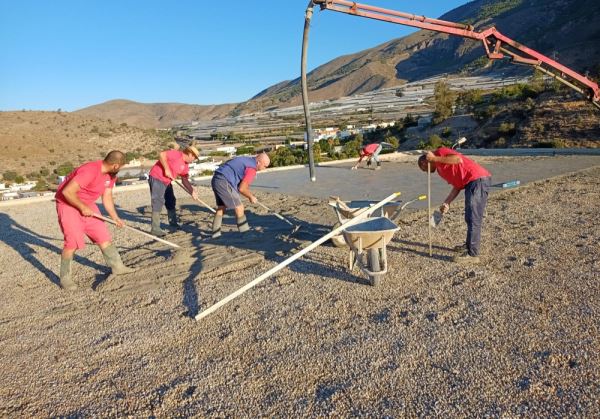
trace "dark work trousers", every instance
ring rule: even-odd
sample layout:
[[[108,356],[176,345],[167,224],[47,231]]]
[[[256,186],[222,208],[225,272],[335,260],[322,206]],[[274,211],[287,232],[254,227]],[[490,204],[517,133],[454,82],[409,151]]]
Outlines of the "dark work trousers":
[[[173,189],[172,184],[166,185],[161,181],[150,176],[148,181],[150,187],[152,212],[161,212],[163,205],[166,206],[167,210],[176,210],[176,200]]]
[[[488,176],[477,179],[467,184],[464,190],[465,194],[465,220],[467,224],[467,236],[466,243],[469,256],[478,256],[480,250],[481,232],[484,214],[487,202],[489,189],[491,184],[491,177]]]

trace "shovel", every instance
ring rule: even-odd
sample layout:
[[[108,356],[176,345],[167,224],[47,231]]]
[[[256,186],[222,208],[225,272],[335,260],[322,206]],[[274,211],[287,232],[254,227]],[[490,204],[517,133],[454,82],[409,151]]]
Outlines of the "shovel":
[[[290,234],[290,235],[295,233],[299,230],[301,226],[297,225],[294,224],[284,217],[270,208],[264,204],[258,201],[256,203],[274,215],[278,218],[287,223],[293,227],[293,231]]]
[[[440,224],[443,218],[443,214],[440,211],[436,210],[435,210],[431,216],[429,222],[430,226],[435,228],[436,227]]]

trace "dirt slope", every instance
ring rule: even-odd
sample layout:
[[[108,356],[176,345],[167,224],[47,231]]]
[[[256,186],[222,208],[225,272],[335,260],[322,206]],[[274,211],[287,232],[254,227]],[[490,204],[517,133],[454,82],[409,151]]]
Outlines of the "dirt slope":
[[[26,111],[28,112],[0,112],[0,166],[3,172],[13,170],[23,175],[40,170],[44,166],[50,170],[64,162],[79,163],[85,161],[98,159],[113,149],[145,153],[159,149],[163,141],[159,133],[154,130],[145,130],[110,121],[93,118],[75,113]]]

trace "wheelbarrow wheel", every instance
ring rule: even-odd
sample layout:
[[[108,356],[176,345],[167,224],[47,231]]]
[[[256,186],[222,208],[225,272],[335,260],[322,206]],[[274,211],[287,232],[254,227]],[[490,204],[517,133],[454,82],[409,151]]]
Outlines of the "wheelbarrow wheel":
[[[379,272],[383,269],[381,269],[380,253],[379,249],[374,248],[368,250],[367,255],[368,268],[372,273]],[[374,286],[378,286],[380,285],[383,274],[374,274],[370,275],[371,285]]]
[[[336,247],[341,248],[347,248],[348,246],[344,238],[343,234],[339,234],[341,235],[333,236],[331,239],[332,244]],[[341,225],[338,221],[333,227],[332,230],[336,229],[337,228]]]

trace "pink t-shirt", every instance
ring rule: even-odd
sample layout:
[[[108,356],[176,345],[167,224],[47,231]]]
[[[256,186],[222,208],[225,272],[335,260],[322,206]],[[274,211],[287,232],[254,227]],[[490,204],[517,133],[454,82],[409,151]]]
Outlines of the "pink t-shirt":
[[[377,149],[378,148],[380,144],[376,143],[371,144],[367,145],[362,149],[362,154],[366,156],[372,155]]]
[[[452,155],[458,155],[462,161],[460,164],[446,164],[436,163],[436,168],[439,175],[451,185],[456,188],[462,190],[469,183],[480,178],[490,176],[492,175],[487,170],[470,159],[452,149],[445,147],[441,147],[433,153],[437,156],[444,157]]]
[[[107,188],[111,188],[115,185],[117,178],[102,173],[102,159],[84,164],[76,169],[71,173],[67,177],[60,185],[55,195],[57,202],[68,203],[62,192],[66,185],[73,180],[79,184],[80,189],[77,193],[78,198],[86,204],[90,204],[96,201],[104,192]]]
[[[179,176],[188,176],[189,166],[182,157],[184,153],[178,150],[168,150],[166,152],[167,162],[172,174],[176,179]],[[171,178],[166,177],[164,169],[160,161],[157,161],[150,171],[149,175],[167,185],[171,184]]]

